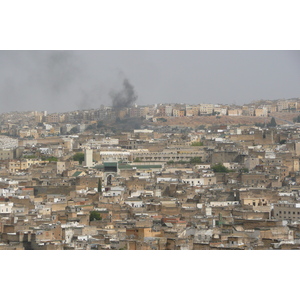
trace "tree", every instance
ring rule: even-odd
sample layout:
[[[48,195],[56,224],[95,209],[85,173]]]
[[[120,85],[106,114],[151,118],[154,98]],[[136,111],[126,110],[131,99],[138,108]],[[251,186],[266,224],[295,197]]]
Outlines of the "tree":
[[[57,159],[59,158],[55,157],[52,156],[46,159],[50,162],[56,162],[59,160]]]
[[[167,122],[167,119],[165,118],[157,118],[157,121],[163,122]]]
[[[97,127],[98,129],[104,127],[103,121],[98,121],[97,123]]]
[[[202,162],[201,157],[194,157],[190,159],[190,163],[193,164],[198,164]]]
[[[295,118],[293,118],[293,122],[298,123],[300,123],[300,115]]]
[[[219,163],[215,165],[212,167],[212,168],[214,172],[219,173],[217,172],[224,173],[229,173],[230,170],[223,165],[224,164]]]
[[[95,126],[91,125],[88,125],[85,130],[87,131],[95,129]]]
[[[197,142],[194,142],[190,145],[193,146],[203,146],[203,142],[199,142],[201,141]]]
[[[79,153],[74,154],[73,156],[73,160],[75,161],[79,161],[79,165],[80,163],[81,165],[84,160],[84,153],[79,152]]]
[[[73,127],[70,131],[70,134],[74,134],[79,133],[79,131],[77,127]]]
[[[98,193],[102,194],[102,181],[99,177],[98,184]]]
[[[264,128],[265,127],[265,123],[260,123],[259,122],[255,123],[255,126],[258,127]]]
[[[276,121],[274,117],[272,117],[270,123],[268,123],[268,127],[276,127],[277,125]]]
[[[101,217],[99,212],[95,211],[91,211],[90,214],[90,221],[101,220],[102,220],[102,217]]]
[[[243,173],[249,173],[249,169],[245,167],[244,167],[239,170]]]

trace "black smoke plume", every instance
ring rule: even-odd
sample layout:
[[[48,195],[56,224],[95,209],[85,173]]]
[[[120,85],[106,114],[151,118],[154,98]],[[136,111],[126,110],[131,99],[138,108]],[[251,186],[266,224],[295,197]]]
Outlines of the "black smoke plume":
[[[133,85],[132,86],[128,80],[129,79],[124,79],[123,84],[123,88],[118,92],[111,92],[110,95],[112,99],[112,103],[113,109],[117,110],[121,110],[121,109],[130,107],[134,104],[137,99]]]

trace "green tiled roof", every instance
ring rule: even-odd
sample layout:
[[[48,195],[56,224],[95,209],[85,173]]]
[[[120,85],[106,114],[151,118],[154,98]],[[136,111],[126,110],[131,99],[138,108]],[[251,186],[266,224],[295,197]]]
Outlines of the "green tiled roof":
[[[79,176],[82,172],[83,171],[77,171],[71,176],[75,177]]]
[[[116,162],[105,162],[102,164],[106,167],[117,167],[118,163]]]

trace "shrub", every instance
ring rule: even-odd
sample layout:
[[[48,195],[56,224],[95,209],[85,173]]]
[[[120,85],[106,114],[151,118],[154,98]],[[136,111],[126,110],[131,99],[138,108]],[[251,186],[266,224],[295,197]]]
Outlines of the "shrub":
[[[218,173],[219,172],[228,173],[231,171],[223,165],[224,164],[219,163],[217,164],[212,167],[213,171]]]
[[[81,165],[84,160],[84,153],[79,152],[79,153],[74,154],[73,156],[73,160],[75,161],[79,161],[79,162]]]
[[[193,146],[203,146],[203,142],[199,142],[201,141],[197,142],[194,142],[190,145]]]
[[[99,212],[95,211],[91,211],[90,214],[90,221],[99,220],[101,220],[102,219]]]
[[[190,159],[190,163],[194,164],[198,164],[202,162],[201,157],[195,157]]]

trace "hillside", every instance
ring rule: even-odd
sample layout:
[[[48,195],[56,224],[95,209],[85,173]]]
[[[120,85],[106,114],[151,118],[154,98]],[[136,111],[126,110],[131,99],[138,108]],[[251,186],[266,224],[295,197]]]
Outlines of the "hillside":
[[[280,125],[288,123],[286,121],[292,122],[293,118],[297,117],[300,113],[274,113],[267,117],[240,116],[205,116],[183,117],[163,117],[167,120],[166,122],[160,121],[153,123],[153,125],[162,126],[168,125],[171,126],[180,126],[195,127],[203,125],[207,126],[212,125],[253,125],[256,123],[262,123],[266,122],[266,123],[270,122],[272,116],[274,116],[278,125]]]

